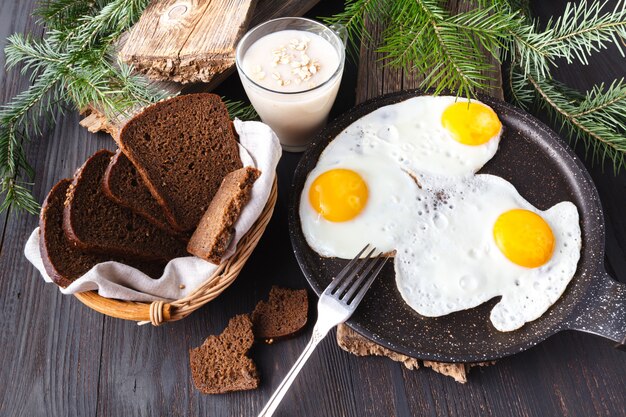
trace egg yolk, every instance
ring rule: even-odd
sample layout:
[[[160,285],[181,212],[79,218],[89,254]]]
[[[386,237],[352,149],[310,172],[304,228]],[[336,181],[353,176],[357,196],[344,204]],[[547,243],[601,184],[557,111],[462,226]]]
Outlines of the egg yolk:
[[[486,143],[500,132],[502,125],[495,112],[489,107],[480,103],[463,101],[449,105],[443,112],[441,121],[444,128],[448,130],[456,141],[464,145],[475,146],[481,145]]]
[[[342,222],[350,220],[357,216],[364,208],[368,199],[368,189],[366,184],[362,177],[357,173],[351,170],[345,169],[332,169],[318,176],[313,182],[309,191],[309,199],[312,206],[319,214],[327,220],[334,222]]]
[[[554,250],[555,242],[554,236],[550,227],[542,217],[532,211],[520,209],[514,209],[501,214],[496,221],[493,228],[493,235],[496,243],[501,252],[512,262],[523,267],[532,268],[538,267],[546,263],[551,257]]]

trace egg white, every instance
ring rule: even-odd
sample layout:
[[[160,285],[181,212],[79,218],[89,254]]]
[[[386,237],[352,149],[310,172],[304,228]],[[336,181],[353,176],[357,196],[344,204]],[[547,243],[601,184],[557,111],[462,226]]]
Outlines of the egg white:
[[[559,298],[574,275],[580,254],[581,236],[577,208],[570,202],[562,202],[544,211],[540,211],[520,196],[514,186],[500,177],[489,175],[477,175],[458,182],[440,178],[430,194],[432,198],[422,204],[420,217],[411,231],[397,241],[397,252],[395,262],[396,282],[403,299],[420,314],[431,317],[440,316],[477,306],[497,296],[503,296],[492,310],[490,317],[492,323],[499,331],[512,331],[539,317]],[[554,253],[547,263],[537,268],[522,267],[508,260],[496,245],[493,235],[493,225],[502,213],[517,207],[537,213],[549,224],[555,239]]]
[[[347,154],[334,160],[326,160],[309,173],[301,196],[299,211],[303,233],[309,246],[322,256],[351,259],[368,243],[375,246],[379,251],[390,252],[394,250],[402,230],[410,224],[414,209],[413,202],[420,191],[411,177],[395,166],[394,162],[384,158],[363,155]],[[312,182],[320,175],[329,170],[339,168],[349,169],[358,173],[368,186],[368,200],[362,212],[352,220],[341,222],[331,222],[322,217],[311,205],[309,199],[309,192]]]
[[[453,139],[449,131],[442,126],[441,121],[442,114],[447,107],[457,101],[468,101],[464,99],[448,96],[420,96],[380,108],[357,120],[342,132],[329,144],[320,157],[320,164],[328,159],[333,160],[348,154],[354,154],[386,156],[397,163],[399,167],[416,174],[427,174],[454,176],[463,176],[477,172],[487,161],[491,159],[497,150],[501,135],[501,131],[485,144],[474,146],[465,145]]]

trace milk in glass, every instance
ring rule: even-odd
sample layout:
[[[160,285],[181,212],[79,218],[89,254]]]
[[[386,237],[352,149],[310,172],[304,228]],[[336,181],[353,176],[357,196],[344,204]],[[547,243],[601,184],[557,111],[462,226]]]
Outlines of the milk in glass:
[[[317,34],[302,30],[282,30],[265,35],[257,40],[245,51],[239,67],[242,82],[249,99],[263,121],[273,128],[286,150],[299,150],[310,141],[311,137],[325,125],[330,109],[336,97],[340,82],[343,65],[340,61],[340,51],[327,40]]]

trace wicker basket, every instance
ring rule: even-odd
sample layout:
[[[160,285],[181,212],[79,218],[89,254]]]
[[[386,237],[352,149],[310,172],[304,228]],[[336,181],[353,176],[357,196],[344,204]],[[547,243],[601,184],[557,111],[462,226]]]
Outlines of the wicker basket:
[[[140,324],[150,323],[157,326],[169,321],[179,320],[187,316],[222,293],[236,278],[256,246],[271,218],[277,198],[277,184],[275,178],[267,203],[259,217],[247,233],[239,242],[236,253],[220,265],[211,277],[189,295],[183,298],[170,302],[156,301],[151,303],[126,301],[106,298],[101,296],[95,291],[84,292],[75,294],[76,298],[89,307],[99,312],[112,317],[136,321]]]

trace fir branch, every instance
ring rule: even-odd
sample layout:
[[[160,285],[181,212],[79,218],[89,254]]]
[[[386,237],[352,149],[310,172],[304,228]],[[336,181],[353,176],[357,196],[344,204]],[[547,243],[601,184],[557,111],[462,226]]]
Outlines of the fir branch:
[[[418,0],[411,3],[399,2],[391,11],[391,20],[396,23],[387,30],[380,50],[393,66],[398,66],[409,70],[413,67],[420,69],[426,76],[422,88],[433,88],[436,94],[445,89],[457,90],[458,95],[473,96],[478,89],[487,89],[494,76],[488,75],[492,68],[482,47],[489,55],[499,56],[499,50],[503,45],[502,34],[517,27],[521,22],[516,12],[512,12],[493,5],[482,9],[475,9],[452,16],[434,0]],[[399,22],[412,22],[408,26]]]
[[[40,125],[42,117],[47,116],[53,119],[59,104],[72,104],[79,109],[89,105],[96,105],[108,116],[119,115],[132,108],[153,102],[165,97],[165,93],[151,89],[143,79],[132,74],[133,69],[119,62],[115,65],[108,63],[109,53],[116,38],[136,21],[149,0],[99,0],[86,6],[70,0],[57,0],[44,3],[38,11],[49,28],[41,41],[20,35],[10,36],[5,50],[7,67],[11,68],[21,65],[21,73],[31,73],[32,85],[0,109],[0,192],[5,196],[0,211],[14,204],[16,208],[36,212],[37,204],[28,190],[29,183],[22,180],[23,175],[32,178],[34,172],[26,160],[24,145],[29,138],[41,133]],[[76,16],[88,10],[90,14]]]
[[[544,31],[540,31],[538,22],[531,22],[513,29],[509,31],[510,39],[509,51],[511,55],[527,74],[533,68],[539,71],[535,74],[540,78],[549,77],[550,67],[555,65],[556,58],[564,58],[568,64],[576,60],[584,64],[588,64],[588,57],[593,53],[605,48],[610,44],[614,44],[624,57],[622,43],[626,41],[626,1],[622,0],[617,1],[614,11],[602,13],[607,2],[595,1],[590,5],[584,0],[577,4],[568,3],[562,16],[555,21],[549,20]]]
[[[3,177],[0,183],[0,193],[4,194],[5,198],[0,205],[0,213],[5,211],[12,206],[19,210],[23,210],[33,215],[37,215],[40,209],[40,206],[34,198],[29,189],[34,184],[30,183],[21,182],[9,177]]]
[[[94,1],[76,0],[45,0],[39,5],[34,14],[40,16],[41,22],[51,29],[66,29],[74,27],[78,24],[77,18],[92,12],[97,5]]]
[[[63,74],[48,72],[43,73],[30,88],[17,95],[11,102],[0,109],[0,172],[4,175],[16,179],[21,169],[25,169],[29,173],[33,172],[25,160],[23,148],[23,139],[31,133],[36,135],[40,133],[39,121],[44,112],[51,110],[44,105],[49,103],[60,95],[59,83]]]
[[[585,150],[591,157],[592,162],[611,160],[613,164],[613,169],[616,174],[621,168],[626,167],[626,83],[623,79],[614,81],[606,90],[602,84],[593,88],[585,94],[572,90],[558,82],[542,78],[537,70],[527,73],[518,67],[512,71],[513,77],[512,85],[514,94],[518,97],[532,98],[535,105],[544,110],[556,121],[567,134],[571,142],[574,146],[579,139],[583,141]],[[530,103],[525,99],[522,103],[526,108]]]
[[[324,22],[330,25],[337,24],[344,26],[348,35],[348,39],[354,50],[359,51],[358,41],[364,36],[366,40],[371,41],[371,36],[365,29],[365,21],[366,17],[373,20],[383,22],[387,20],[387,10],[394,4],[394,0],[346,0],[344,11],[332,17],[324,18]]]
[[[254,109],[251,104],[246,103],[242,101],[233,101],[222,97],[222,99],[227,108],[229,115],[231,119],[239,118],[239,119],[244,121],[253,120],[259,120],[259,117],[257,113]]]
[[[425,75],[421,88],[433,88],[437,94],[446,89],[458,91],[458,95],[473,96],[478,89],[487,89],[494,76],[489,75],[490,67],[486,53],[498,57],[500,48],[504,47],[504,34],[516,29],[523,22],[517,11],[512,10],[505,0],[481,0],[488,6],[450,16],[438,0],[421,0],[401,1],[379,0],[354,0],[347,2],[345,11],[325,21],[329,23],[339,23],[346,26],[352,43],[363,37],[366,42],[371,41],[371,35],[365,30],[365,17],[385,22],[386,28],[381,45],[374,45],[391,66],[400,67],[406,70],[417,69]]]

